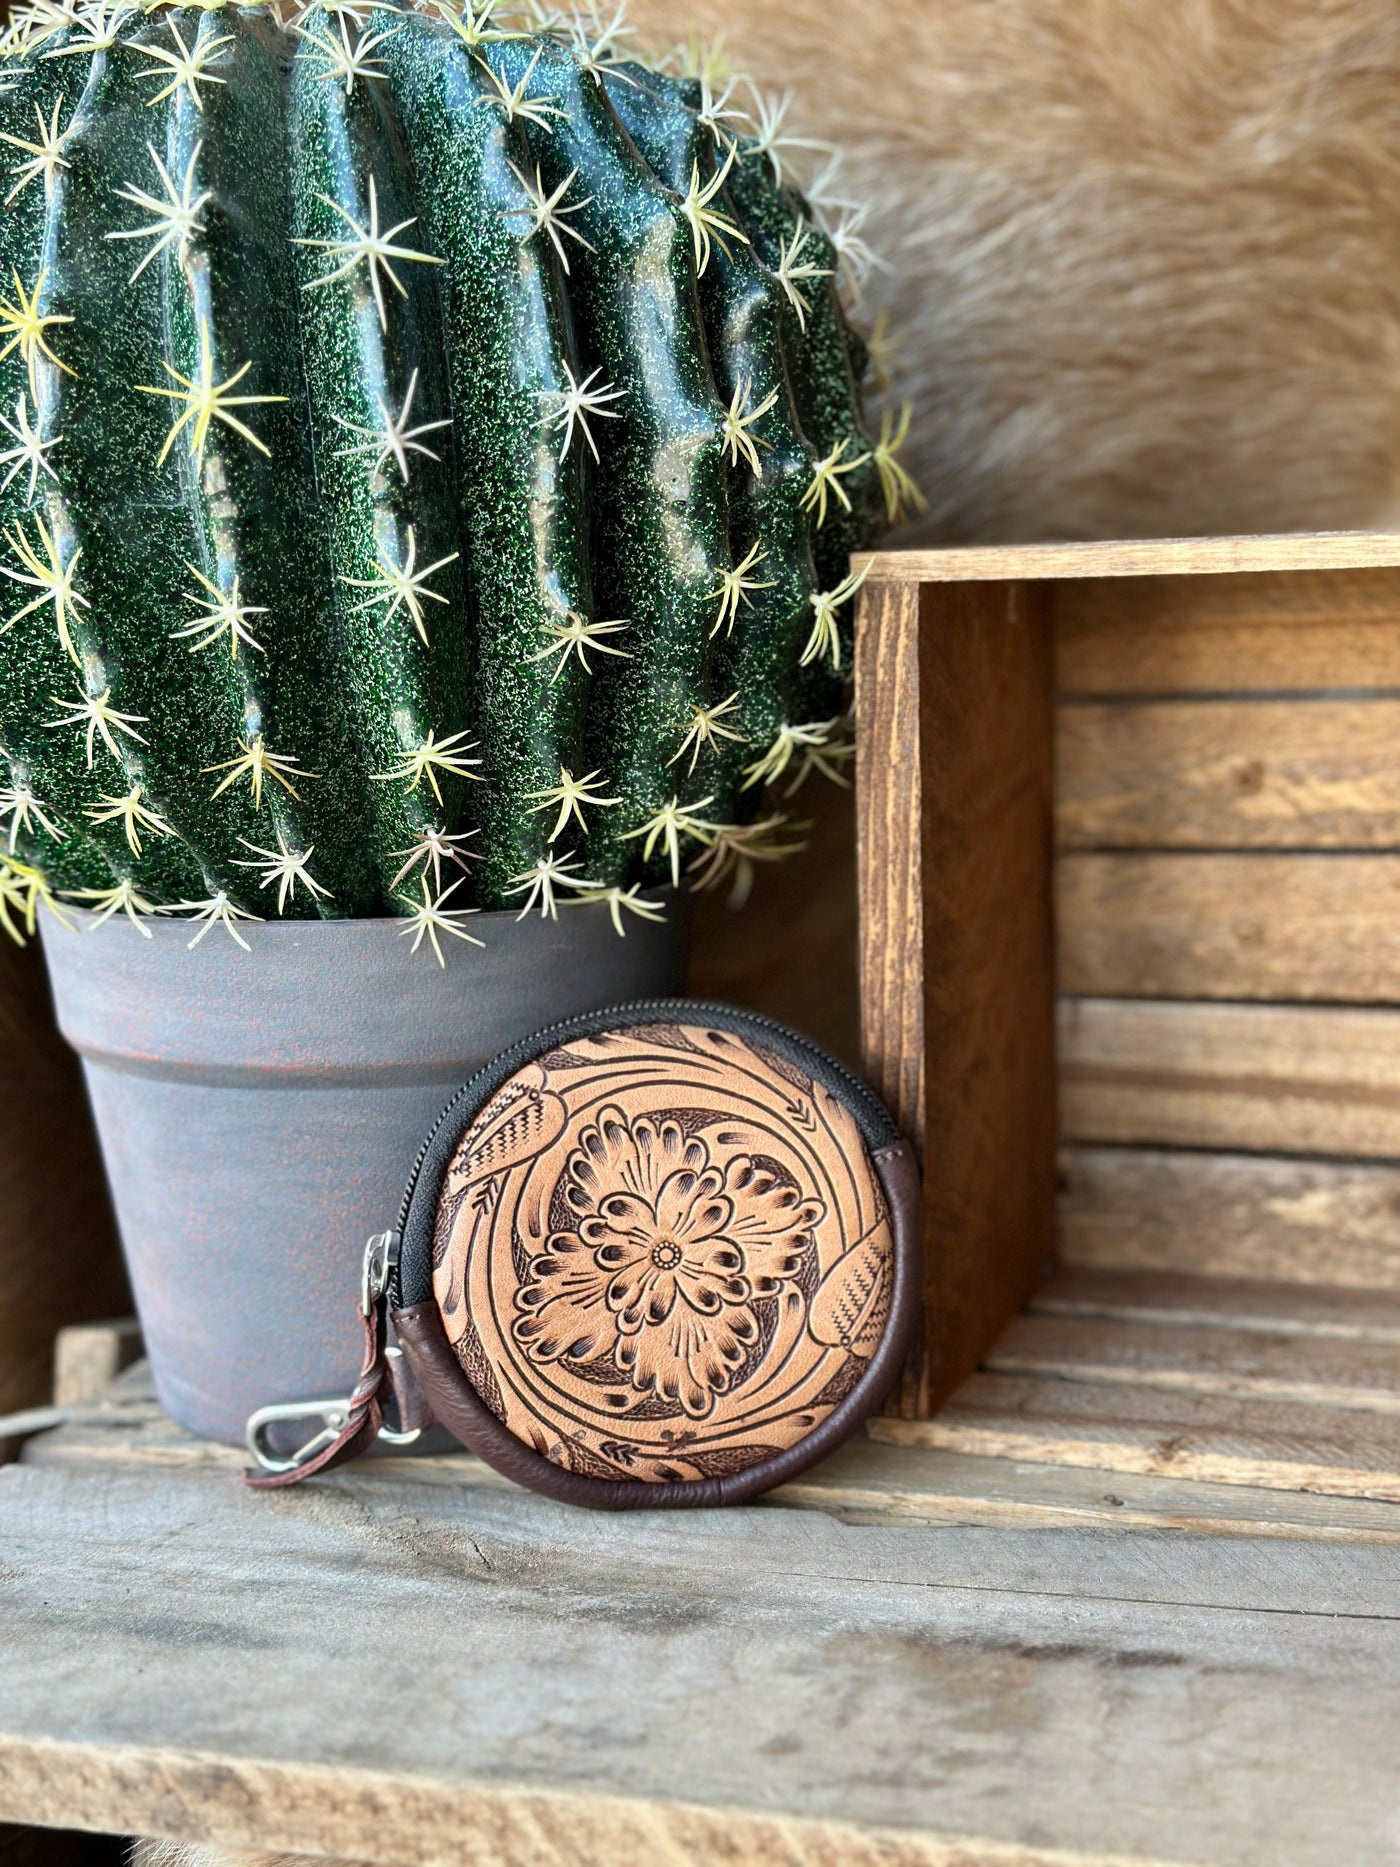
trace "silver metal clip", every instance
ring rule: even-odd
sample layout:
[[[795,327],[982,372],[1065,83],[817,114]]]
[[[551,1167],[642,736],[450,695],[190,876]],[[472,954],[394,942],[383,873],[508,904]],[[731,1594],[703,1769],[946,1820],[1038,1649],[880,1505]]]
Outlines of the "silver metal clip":
[[[422,1427],[414,1427],[404,1430],[394,1429],[382,1423],[377,1436],[377,1441],[390,1446],[405,1446],[413,1443],[421,1436]],[[403,1350],[396,1344],[390,1343],[384,1351],[392,1391],[394,1364],[403,1359]]]
[[[299,1470],[339,1437],[349,1419],[350,1399],[341,1398],[315,1401],[300,1401],[267,1405],[250,1414],[246,1429],[246,1442],[251,1457],[260,1469],[273,1475]],[[276,1455],[268,1442],[268,1430],[278,1423],[319,1420],[321,1428],[287,1456]]]
[[[349,1397],[270,1404],[259,1409],[249,1416],[246,1428],[246,1445],[255,1464],[266,1473],[279,1474],[299,1470],[335,1441],[348,1423],[351,1401]],[[319,1422],[319,1429],[285,1456],[277,1454],[269,1443],[269,1429],[290,1422]],[[411,1445],[421,1436],[421,1427],[400,1430],[382,1424],[376,1437],[378,1442],[395,1447]],[[390,1357],[402,1354],[398,1347],[392,1346],[385,1353]]]
[[[246,1445],[257,1467],[270,1474],[284,1474],[302,1469],[340,1436],[349,1421],[352,1403],[351,1397],[274,1403],[260,1408],[249,1416],[246,1429]],[[393,1230],[372,1236],[366,1243],[362,1267],[361,1306],[364,1317],[372,1317],[376,1305],[384,1298],[399,1260],[399,1235]],[[298,1422],[317,1423],[317,1429],[289,1455],[279,1455],[269,1442],[272,1427]],[[400,1446],[410,1444],[420,1436],[421,1428],[401,1431],[382,1425],[377,1437],[388,1445]],[[389,1359],[402,1352],[393,1344],[384,1351]]]
[[[400,1244],[399,1235],[394,1230],[371,1236],[367,1242],[364,1255],[361,1294],[362,1313],[367,1317],[372,1314],[375,1306],[387,1293],[392,1276],[398,1265]]]

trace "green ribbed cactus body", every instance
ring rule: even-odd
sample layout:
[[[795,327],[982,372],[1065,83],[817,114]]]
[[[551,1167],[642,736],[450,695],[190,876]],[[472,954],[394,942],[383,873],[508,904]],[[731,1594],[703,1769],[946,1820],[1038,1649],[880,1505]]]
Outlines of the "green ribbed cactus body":
[[[416,157],[424,241],[444,259],[444,318],[460,476],[460,503],[478,621],[473,716],[484,759],[479,794],[469,799],[480,827],[480,892],[492,906],[547,847],[553,818],[544,799],[564,768],[582,777],[582,745],[590,683],[588,664],[549,631],[595,615],[587,522],[589,449],[575,432],[566,451],[555,416],[580,370],[565,280],[553,245],[533,232],[520,175],[534,176],[521,126],[507,121],[491,80],[490,46],[475,55],[451,35],[405,32],[384,50]]]
[[[635,855],[636,843],[622,840],[687,788],[670,763],[694,710],[707,700],[706,665],[713,590],[729,553],[726,481],[720,434],[722,413],[708,362],[691,233],[677,196],[656,178],[628,137],[603,90],[563,48],[551,48],[536,70],[536,83],[564,112],[548,133],[534,129],[534,152],[548,190],[569,183],[580,204],[573,222],[582,239],[568,243],[575,323],[583,356],[620,395],[598,444],[604,455],[595,483],[593,522],[596,597],[603,617],[628,620],[623,657],[604,657],[598,667],[587,735],[587,763],[607,771],[620,804],[600,813],[585,852],[590,871],[615,882]],[[659,851],[648,863],[653,877],[664,871]]]
[[[694,748],[706,791],[717,792],[714,812],[726,821],[742,810],[746,768],[785,722],[786,684],[812,628],[811,599],[819,584],[812,553],[817,527],[804,505],[818,458],[794,399],[790,352],[795,347],[784,331],[785,290],[751,243],[722,232],[698,285],[710,358],[722,405],[735,418],[735,439],[726,447],[731,566],[749,562],[745,588],[711,614],[711,703],[723,708],[710,746]],[[653,168],[673,190],[685,194],[695,173],[705,185],[716,179],[722,160],[713,136],[698,120],[699,87],[628,67],[631,84],[615,88],[612,99],[622,122]],[[715,200],[728,222],[741,227],[730,181],[733,165]]]
[[[0,742],[8,761],[1,846],[57,890],[126,907],[225,903],[225,913],[347,916],[406,911],[450,888],[454,905],[551,904],[556,889],[652,882],[759,809],[766,754],[786,725],[833,713],[849,660],[848,627],[814,633],[818,604],[874,535],[876,493],[828,245],[755,147],[703,120],[697,86],[600,61],[582,40],[483,28],[482,16],[381,6],[361,18],[312,6],[288,25],[264,8],[123,10],[46,11],[0,65],[10,198],[0,222],[0,523]]]
[[[335,681],[345,748],[338,805],[357,826],[373,866],[372,898],[392,896],[406,854],[431,826],[459,823],[475,757],[471,696],[473,659],[465,590],[465,546],[451,441],[454,423],[442,333],[440,267],[427,258],[393,262],[398,288],[361,262],[347,279],[328,278],[347,257],[338,249],[354,229],[408,224],[396,243],[421,251],[416,179],[396,98],[385,82],[361,81],[350,91],[319,74],[338,35],[334,17],[318,8],[306,16],[302,53],[293,62],[289,122],[291,215],[305,398],[316,465],[320,541],[334,573],[329,639],[319,658]],[[412,757],[432,736],[447,747],[443,763],[417,768]]]

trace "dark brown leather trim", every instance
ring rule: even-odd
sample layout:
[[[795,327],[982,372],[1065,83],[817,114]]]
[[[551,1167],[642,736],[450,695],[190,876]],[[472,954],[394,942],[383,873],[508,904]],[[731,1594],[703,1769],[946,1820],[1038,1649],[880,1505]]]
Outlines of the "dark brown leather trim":
[[[396,1417],[392,1421],[393,1428],[401,1433],[426,1431],[434,1422],[432,1411],[419,1386],[411,1362],[398,1346],[390,1345],[386,1350],[386,1384],[394,1404]]]
[[[505,1476],[526,1487],[565,1502],[597,1509],[704,1507],[738,1503],[793,1478],[834,1450],[886,1398],[898,1375],[921,1307],[922,1208],[918,1174],[911,1145],[903,1139],[870,1155],[889,1205],[894,1242],[894,1287],[886,1329],[868,1367],[855,1388],[807,1438],[769,1459],[729,1477],[671,1483],[602,1480],[570,1473],[525,1445],[486,1407],[467,1380],[447,1340],[436,1303],[429,1300],[393,1312],[392,1321],[431,1414],[464,1445]]]

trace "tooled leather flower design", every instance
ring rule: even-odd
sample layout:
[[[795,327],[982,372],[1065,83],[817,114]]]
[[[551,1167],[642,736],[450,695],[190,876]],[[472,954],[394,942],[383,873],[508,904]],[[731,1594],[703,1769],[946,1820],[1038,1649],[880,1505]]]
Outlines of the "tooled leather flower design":
[[[800,1267],[807,1236],[826,1210],[745,1154],[717,1161],[702,1135],[686,1136],[677,1121],[628,1116],[610,1106],[584,1131],[565,1168],[564,1195],[576,1229],[552,1233],[516,1296],[515,1339],[533,1360],[610,1364],[637,1392],[675,1401],[695,1420],[708,1416],[760,1337],[754,1300],[776,1295]]]

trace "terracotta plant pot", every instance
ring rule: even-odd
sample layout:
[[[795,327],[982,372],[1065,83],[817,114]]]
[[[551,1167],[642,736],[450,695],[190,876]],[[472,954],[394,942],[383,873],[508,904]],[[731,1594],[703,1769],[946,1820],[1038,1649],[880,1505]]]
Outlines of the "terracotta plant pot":
[[[449,947],[445,969],[401,936],[403,921],[281,922],[240,927],[251,951],[241,951],[217,927],[191,952],[189,924],[147,922],[150,938],[121,918],[70,930],[44,915],[43,938],[61,1031],[81,1055],[149,1356],[161,1402],[180,1423],[201,1435],[240,1443],[248,1413],[267,1402],[349,1392],[358,1367],[357,1293],[365,1238],[394,1224],[405,1183],[429,1127],[454,1090],[499,1049],[558,1017],[683,989],[686,927],[678,905],[661,924],[632,920],[618,939],[604,904],[565,908],[556,921],[484,913],[469,924],[485,948]]]

